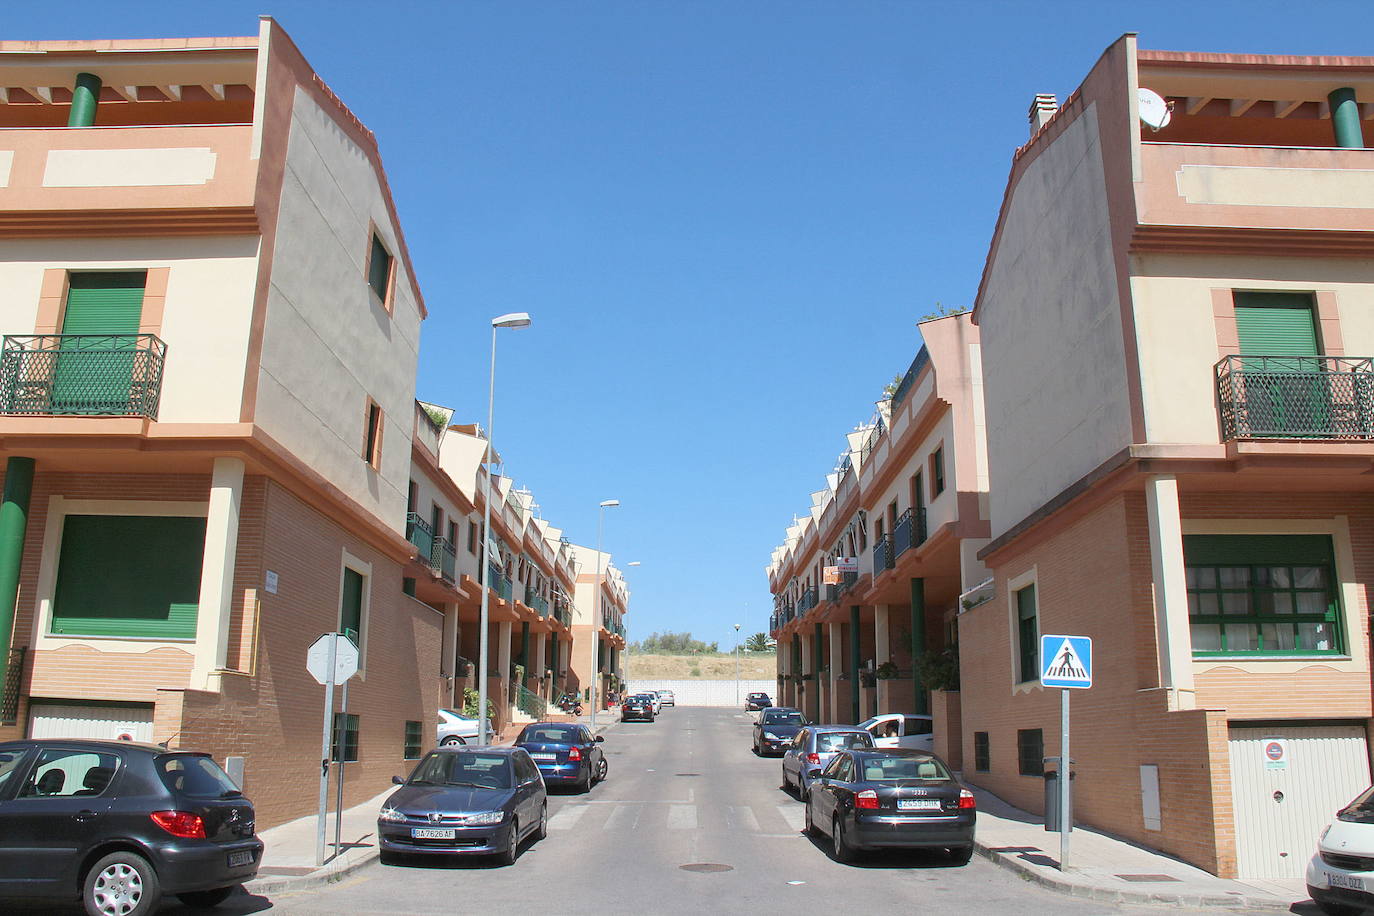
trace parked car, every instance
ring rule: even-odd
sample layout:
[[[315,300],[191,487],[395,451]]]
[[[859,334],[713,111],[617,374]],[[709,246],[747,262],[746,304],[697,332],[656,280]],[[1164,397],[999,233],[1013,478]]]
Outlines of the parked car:
[[[527,725],[513,744],[525,749],[535,763],[546,785],[574,785],[582,791],[589,791],[592,785],[605,779],[608,771],[608,765],[600,745],[605,739],[601,736],[593,736],[588,727],[578,724],[541,722]]]
[[[395,863],[398,854],[495,855],[499,863],[507,866],[516,862],[521,844],[529,835],[542,840],[547,834],[547,802],[545,785],[533,760],[524,748],[499,746],[468,747],[456,746],[432,750],[421,760],[408,779],[392,778],[400,787],[388,798],[378,816],[379,855],[383,864]]]
[[[475,717],[469,716],[451,709],[440,709],[436,742],[437,746],[452,746],[476,743],[478,738],[479,720]]]
[[[771,698],[765,693],[759,692],[752,692],[747,694],[745,704],[745,710],[750,711],[759,710],[770,707],[772,704]]]
[[[967,864],[972,852],[977,808],[972,792],[960,785],[942,760],[930,753],[899,748],[877,748],[869,750],[854,749],[838,752],[824,769],[812,768],[807,775],[814,780],[805,809],[806,831],[811,834],[821,833],[830,836],[836,860],[850,862],[863,850],[884,847],[917,848],[945,848],[956,863]]]
[[[1306,888],[1309,895],[1322,911],[1333,915],[1362,913],[1374,908],[1374,787],[1370,787],[1335,815],[1336,819],[1320,833],[1316,852],[1306,868]]]
[[[190,907],[213,907],[228,897],[236,886],[257,876],[264,844],[256,837],[254,806],[209,755],[125,741],[32,739],[0,742],[0,897],[81,899],[88,913],[142,916],[156,911],[164,894],[173,894]]]
[[[675,694],[670,688],[656,691],[660,701],[661,706],[675,706]]]
[[[626,698],[621,706],[621,722],[634,720],[654,722],[655,718],[654,710],[652,702],[642,695],[633,695]]]
[[[859,728],[867,730],[874,738],[874,742],[877,747],[901,747],[927,751],[934,751],[933,717],[926,715],[899,713],[888,713],[870,718],[859,724]]]
[[[661,714],[662,709],[662,700],[655,691],[644,691],[641,695],[652,704],[655,715]]]
[[[753,752],[761,757],[764,753],[783,753],[787,745],[791,743],[801,728],[809,724],[803,714],[796,709],[784,707],[769,707],[762,710],[753,728]]]
[[[784,790],[796,785],[800,797],[805,801],[809,793],[811,780],[807,775],[808,769],[824,768],[838,751],[846,749],[869,748],[874,746],[871,734],[865,730],[846,725],[813,725],[800,730],[791,744],[785,749],[782,760],[782,777]]]

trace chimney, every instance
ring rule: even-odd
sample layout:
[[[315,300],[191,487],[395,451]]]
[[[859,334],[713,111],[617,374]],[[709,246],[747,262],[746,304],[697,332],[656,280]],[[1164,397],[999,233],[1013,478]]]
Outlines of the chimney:
[[[1057,97],[1053,94],[1042,93],[1036,95],[1030,107],[1028,115],[1030,127],[1030,134],[1032,138],[1058,111],[1058,104]]]

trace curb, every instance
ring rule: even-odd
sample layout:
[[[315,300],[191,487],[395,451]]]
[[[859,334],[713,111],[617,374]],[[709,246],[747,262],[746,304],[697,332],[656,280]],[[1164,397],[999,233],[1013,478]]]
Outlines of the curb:
[[[1293,903],[1276,898],[1258,898],[1240,895],[1147,893],[1122,889],[1115,889],[1079,883],[1045,874],[1030,866],[975,840],[975,849],[979,855],[1030,882],[1068,896],[1116,904],[1168,905],[1210,909],[1217,908],[1289,912]]]

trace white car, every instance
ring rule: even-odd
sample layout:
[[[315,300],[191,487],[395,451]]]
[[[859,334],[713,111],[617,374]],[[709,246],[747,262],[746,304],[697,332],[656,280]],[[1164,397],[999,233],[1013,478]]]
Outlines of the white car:
[[[662,705],[662,700],[657,693],[651,690],[647,690],[639,693],[644,697],[652,702],[655,717],[661,713]]]
[[[895,747],[910,748],[933,752],[933,717],[926,715],[899,713],[890,713],[872,717],[859,724],[859,728],[867,730],[873,737],[875,747]]]
[[[451,709],[440,709],[436,741],[439,746],[449,746],[475,744],[478,738],[479,722],[477,718],[468,716]]]
[[[1374,787],[1370,787],[1338,813],[1335,820],[1323,830],[1319,838],[1317,851],[1308,864],[1306,871],[1307,892],[1322,911],[1328,914],[1356,914],[1374,907]]]
[[[660,702],[660,707],[664,705],[675,707],[675,695],[673,691],[669,689],[657,690],[656,694]]]

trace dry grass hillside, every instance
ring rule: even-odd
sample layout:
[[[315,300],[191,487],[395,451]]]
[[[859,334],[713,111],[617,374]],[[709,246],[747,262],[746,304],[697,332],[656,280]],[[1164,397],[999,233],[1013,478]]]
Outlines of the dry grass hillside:
[[[700,678],[704,680],[734,679],[736,675],[735,657],[729,654],[709,655],[628,654],[624,656],[625,677],[632,683],[637,679],[679,679]],[[739,661],[740,678],[748,680],[772,679],[776,677],[776,658],[774,653],[743,654]]]

